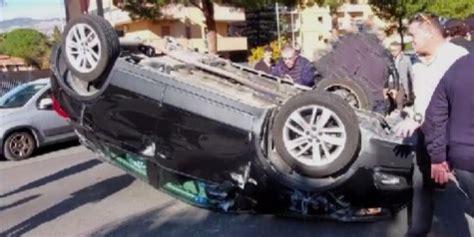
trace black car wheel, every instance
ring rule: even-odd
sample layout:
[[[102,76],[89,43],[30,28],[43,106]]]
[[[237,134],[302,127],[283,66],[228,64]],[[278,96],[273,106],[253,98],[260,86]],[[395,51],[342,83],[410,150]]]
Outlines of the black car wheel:
[[[357,118],[352,108],[338,97],[327,92],[304,92],[294,97],[284,104],[276,115],[272,131],[275,147],[278,153],[287,164],[294,170],[303,175],[315,178],[320,178],[329,176],[334,174],[345,168],[354,158],[358,148],[360,139]]]
[[[36,149],[36,145],[34,137],[30,133],[26,132],[14,132],[8,135],[3,146],[5,158],[9,160],[16,161],[25,159],[31,156]]]
[[[63,34],[62,47],[62,51],[67,65],[71,72],[81,80],[88,82],[99,82],[105,78],[120,52],[120,46],[117,34],[112,26],[104,19],[98,16],[90,15],[83,15],[69,22]]]
[[[327,91],[339,96],[347,102],[351,106],[358,109],[372,110],[374,105],[373,101],[370,97],[370,92],[366,89],[361,84],[356,81],[347,79],[342,79],[324,79],[320,81],[317,85],[317,90],[322,91]]]

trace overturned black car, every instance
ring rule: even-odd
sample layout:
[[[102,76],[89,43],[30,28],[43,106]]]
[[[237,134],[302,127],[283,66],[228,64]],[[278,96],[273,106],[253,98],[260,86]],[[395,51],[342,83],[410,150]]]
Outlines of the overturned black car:
[[[99,154],[106,160],[159,189],[196,206],[231,212],[269,213],[288,216],[329,218],[344,221],[374,220],[394,214],[411,199],[411,176],[413,155],[409,147],[395,137],[382,117],[374,113],[354,110],[338,96],[293,85],[289,82],[268,76],[217,57],[184,50],[170,40],[159,52],[150,47],[134,42],[120,42],[113,28],[102,18],[94,16],[83,16],[70,22],[64,31],[62,44],[54,49],[51,57],[52,81],[55,110],[70,121],[84,145]]]

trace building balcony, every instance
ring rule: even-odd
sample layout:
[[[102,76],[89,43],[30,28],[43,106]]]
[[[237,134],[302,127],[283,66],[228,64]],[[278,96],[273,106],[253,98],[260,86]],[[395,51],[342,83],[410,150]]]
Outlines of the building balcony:
[[[217,48],[218,52],[241,51],[247,50],[247,37],[218,37],[217,42]],[[207,52],[207,45],[205,39],[190,39],[176,38],[176,41],[185,48],[188,48],[202,52]],[[162,38],[156,39],[149,43],[153,46],[160,48],[164,46],[165,42]]]
[[[162,20],[177,20],[189,18],[198,21],[200,21],[204,19],[202,12],[195,7],[191,6],[185,6],[181,4],[171,4],[161,8]],[[214,16],[216,21],[221,22],[240,22],[245,21],[245,13],[243,9],[234,7],[222,6],[214,4]],[[113,5],[112,0],[103,0],[104,17],[114,25],[119,25],[129,23],[133,20],[129,17],[129,13],[120,9]],[[97,6],[94,1],[91,1],[91,5],[89,7],[89,12],[93,13],[97,11]]]
[[[248,46],[247,45],[247,38],[245,37],[219,37],[217,40],[217,49],[219,52],[222,51],[236,51],[247,50]]]
[[[247,38],[245,37],[218,37],[217,40],[217,51],[219,52],[236,51],[243,51],[248,49],[247,42]],[[193,49],[197,49],[198,51],[205,52],[207,51],[207,45],[205,40],[203,39],[191,39],[187,40],[183,39],[179,39],[178,42],[182,44],[184,46]]]
[[[216,21],[231,22],[241,22],[246,20],[245,13],[243,9],[242,8],[238,8],[225,6],[220,6],[215,4],[214,7],[214,16]]]

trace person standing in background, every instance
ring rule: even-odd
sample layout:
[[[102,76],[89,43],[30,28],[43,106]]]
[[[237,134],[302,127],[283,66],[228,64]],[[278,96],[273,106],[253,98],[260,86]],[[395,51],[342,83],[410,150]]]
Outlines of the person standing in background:
[[[263,57],[255,66],[255,69],[261,71],[262,71],[268,74],[271,74],[274,65],[272,57],[273,55],[273,51],[271,47],[268,46],[264,48],[264,52]]]
[[[412,65],[411,61],[409,57],[404,55],[402,51],[402,45],[397,42],[392,42],[389,48],[395,64],[399,77],[399,83],[400,85],[399,90],[385,88],[383,92],[386,99],[389,95],[396,103],[397,109],[400,113],[407,101],[413,98],[413,74]],[[397,88],[397,86],[389,86],[389,88]],[[390,79],[393,80],[388,83],[395,83],[393,78]]]

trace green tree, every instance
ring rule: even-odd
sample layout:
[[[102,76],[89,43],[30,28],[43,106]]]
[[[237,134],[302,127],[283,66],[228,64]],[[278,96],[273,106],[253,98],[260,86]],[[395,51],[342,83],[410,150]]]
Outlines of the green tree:
[[[427,11],[433,13],[437,15],[446,17],[451,18],[455,18],[462,19],[469,16],[470,14],[474,13],[474,4],[473,0],[434,0],[428,5]]]
[[[40,68],[44,68],[48,66],[47,63],[48,62],[47,58],[49,54],[50,50],[50,45],[46,36],[38,31],[31,29],[17,29],[10,32],[5,35],[0,47],[3,52],[8,55],[25,59],[27,62]]]
[[[278,46],[288,44],[289,42],[285,37],[281,37],[279,42],[278,39],[271,42],[270,42],[268,46],[272,47],[273,55],[272,53],[272,58],[276,61],[280,58],[281,52],[281,48]],[[262,59],[264,54],[264,50],[265,46],[257,46],[259,47],[252,48],[250,52],[251,52],[250,56],[248,57],[248,61],[251,65],[255,65],[258,61]]]
[[[57,27],[59,26],[55,26],[53,32],[51,42],[52,45],[54,45],[60,42],[61,42],[62,34],[59,28]]]
[[[369,3],[376,14],[381,18],[396,24],[397,30],[400,35],[402,41],[402,45],[404,45],[403,33],[404,33],[403,19],[410,18],[416,13],[425,11],[428,7],[434,0],[369,0]]]
[[[246,11],[246,24],[242,32],[247,38],[249,48],[252,48],[268,44],[277,38],[277,27],[275,10],[275,6],[272,5],[267,7],[259,9]]]
[[[256,9],[273,4],[276,0],[125,0],[114,0],[114,5],[115,5],[124,10],[129,12],[132,19],[139,19],[158,20],[162,16],[161,8],[170,4],[178,4],[191,5],[201,10],[204,16],[207,32],[208,52],[215,54],[217,51],[217,31],[216,22],[214,16],[214,3],[224,5],[236,7],[241,7],[247,9]],[[297,1],[293,0],[277,0],[285,5],[295,5]]]
[[[2,49],[4,39],[5,35],[4,33],[0,33],[0,54],[3,54],[4,53]]]

